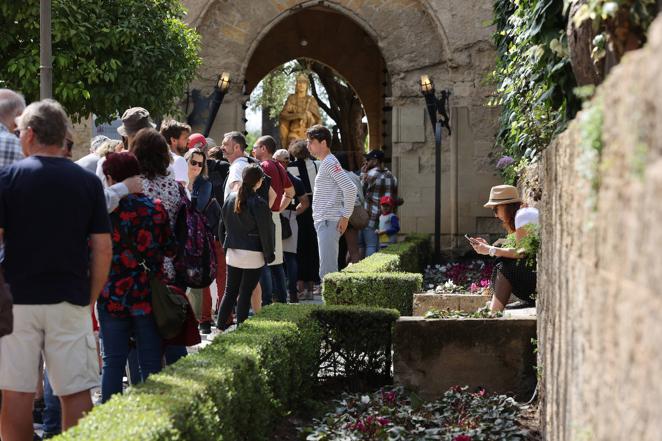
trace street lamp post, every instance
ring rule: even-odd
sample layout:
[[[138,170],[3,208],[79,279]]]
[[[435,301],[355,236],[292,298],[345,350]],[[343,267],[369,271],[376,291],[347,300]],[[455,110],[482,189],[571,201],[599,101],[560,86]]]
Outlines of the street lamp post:
[[[420,81],[420,89],[425,99],[429,117],[435,134],[435,217],[434,244],[434,255],[435,261],[439,261],[441,254],[441,232],[440,228],[441,220],[441,154],[442,130],[445,126],[450,136],[451,131],[448,114],[448,99],[450,95],[450,91],[446,90],[441,90],[439,99],[436,95],[433,82],[428,75],[422,75]]]
[[[51,0],[40,0],[40,99],[52,98],[52,55],[51,32]]]
[[[218,111],[225,96],[229,88],[230,82],[230,74],[227,72],[223,72],[218,78],[216,85],[215,86],[211,106],[209,110],[209,117],[203,133],[204,137],[208,137],[212,126],[216,118]]]

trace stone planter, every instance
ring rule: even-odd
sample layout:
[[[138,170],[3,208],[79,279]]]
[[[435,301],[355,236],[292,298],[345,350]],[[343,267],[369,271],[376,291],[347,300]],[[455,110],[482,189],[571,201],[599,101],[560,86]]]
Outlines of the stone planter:
[[[471,388],[483,387],[492,392],[513,394],[518,400],[529,400],[536,386],[535,357],[531,340],[536,338],[536,319],[534,315],[488,319],[437,319],[427,320],[420,317],[402,317],[395,323],[394,338],[394,378],[396,383],[414,390],[425,399],[435,399],[451,387],[457,385],[467,385]]]
[[[484,294],[478,295],[466,293],[452,294],[420,293],[414,294],[413,305],[413,316],[423,316],[429,310],[433,308],[440,310],[457,310],[467,312],[474,312],[485,306],[491,297],[491,294]]]

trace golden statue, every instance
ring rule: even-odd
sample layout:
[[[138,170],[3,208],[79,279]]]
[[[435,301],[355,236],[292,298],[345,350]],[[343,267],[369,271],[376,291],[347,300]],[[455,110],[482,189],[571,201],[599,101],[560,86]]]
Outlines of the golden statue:
[[[279,117],[279,125],[281,144],[286,148],[292,140],[301,139],[306,139],[306,130],[313,125],[320,123],[321,119],[319,109],[315,98],[308,94],[309,82],[308,77],[304,74],[299,74],[296,80],[295,93],[289,95]]]

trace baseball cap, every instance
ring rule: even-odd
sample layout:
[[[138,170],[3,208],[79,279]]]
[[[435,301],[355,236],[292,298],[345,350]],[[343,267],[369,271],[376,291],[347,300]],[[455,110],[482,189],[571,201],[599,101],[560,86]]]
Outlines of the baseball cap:
[[[129,134],[134,134],[141,129],[149,127],[157,127],[151,121],[149,112],[145,109],[141,107],[133,107],[125,111],[121,118],[122,122],[121,126],[116,129],[118,133],[123,136],[129,136]]]
[[[196,147],[200,148],[204,148],[207,144],[207,140],[206,139],[202,134],[198,133],[194,133],[189,136],[187,145],[189,149],[196,148]]]
[[[373,159],[382,160],[384,159],[384,152],[381,150],[371,150],[370,152],[364,155],[365,159],[369,160]]]
[[[384,196],[380,198],[380,205],[390,205],[391,207],[395,206],[395,204],[394,199],[390,196]]]

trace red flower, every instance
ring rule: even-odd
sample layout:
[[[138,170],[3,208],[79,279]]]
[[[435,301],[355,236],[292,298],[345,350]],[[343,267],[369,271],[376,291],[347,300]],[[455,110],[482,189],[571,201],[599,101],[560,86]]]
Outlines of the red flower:
[[[138,264],[132,253],[128,250],[124,250],[120,255],[120,260],[122,265],[127,268],[135,268]]]
[[[137,247],[140,252],[142,252],[146,250],[152,242],[152,233],[148,231],[144,230],[141,229],[138,233],[137,239],[136,244],[137,242]]]
[[[463,434],[461,435],[459,435],[453,438],[453,441],[472,441],[472,439],[470,436]]]
[[[115,290],[114,289],[115,294],[119,296],[124,295],[129,288],[133,285],[133,279],[130,277],[126,277],[117,281],[114,286]]]

